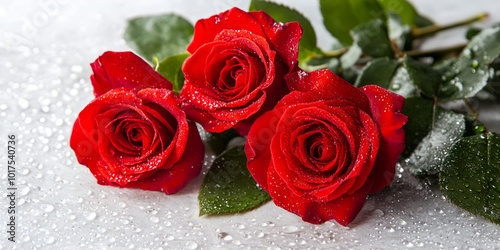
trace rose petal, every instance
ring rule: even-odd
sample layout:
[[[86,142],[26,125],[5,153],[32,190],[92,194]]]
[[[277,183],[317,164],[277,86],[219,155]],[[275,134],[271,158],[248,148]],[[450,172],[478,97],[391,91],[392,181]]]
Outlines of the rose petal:
[[[295,103],[299,100],[303,103],[323,100],[342,99],[351,103],[365,112],[370,113],[370,104],[368,98],[359,90],[329,70],[319,70],[308,73],[303,71],[300,71],[288,74],[285,78],[290,89],[295,90],[281,100],[276,107],[291,105]]]
[[[270,146],[273,136],[275,133],[278,122],[283,113],[283,109],[275,109],[264,114],[255,121],[248,134],[248,135],[245,147],[245,151],[247,159],[247,167],[255,180],[264,190],[268,191],[267,176],[268,169],[271,163],[271,155]]]
[[[203,164],[204,154],[205,150],[197,129],[195,123],[189,123],[189,128],[187,144],[190,146],[190,150],[186,151],[178,162],[171,168],[167,170],[161,169],[154,175],[148,178],[138,180],[127,184],[123,187],[132,188],[139,188],[145,190],[162,191],[168,194],[176,193],[188,183],[191,180],[197,176],[200,172]]]
[[[381,140],[379,152],[377,156],[377,160],[374,167],[372,178],[376,179],[370,193],[376,193],[392,182],[395,172],[395,166],[400,155],[405,147],[405,130],[402,128],[407,121],[407,117],[401,113],[404,103],[404,98],[380,87],[372,85],[368,85],[360,89],[368,98],[370,102],[370,106],[373,119],[377,124],[380,129]]]
[[[351,194],[346,194],[332,201],[323,203],[317,207],[317,216],[321,218],[324,221],[335,219],[340,225],[346,226],[353,221],[361,210],[365,202],[369,192],[369,190],[372,186],[372,182],[371,179],[368,183],[367,181],[364,186],[355,192]]]
[[[74,124],[70,140],[70,146],[74,151],[77,159],[79,163],[88,167],[91,172],[96,178],[98,183],[102,185],[111,185],[111,183],[102,175],[98,169],[97,164],[100,158],[97,147],[96,149],[82,129],[80,122],[82,121],[78,117]]]
[[[372,182],[368,183],[356,192],[352,194],[342,196],[337,199],[327,202],[315,202],[302,197],[296,196],[281,179],[272,166],[268,171],[269,192],[274,203],[278,206],[301,217],[304,221],[315,224],[321,224],[334,218],[339,224],[345,226],[352,222],[362,208],[367,197],[368,192],[372,185]]]
[[[93,73],[91,76],[91,81],[94,88],[94,95],[97,97],[107,92],[112,89],[123,87],[139,89],[146,88],[163,88],[172,89],[172,84],[157,72],[146,62],[132,52],[115,52],[107,51],[100,56],[95,62],[91,63]]]
[[[214,41],[216,36],[224,30],[244,30],[252,33],[258,36],[265,37],[267,41],[271,45],[271,49],[277,51],[279,55],[284,61],[290,69],[294,68],[298,58],[298,46],[300,38],[302,34],[302,30],[297,22],[293,22],[282,25],[273,20],[267,13],[261,11],[255,12],[246,12],[236,7],[206,19],[199,19],[195,25],[195,30],[192,41],[186,50],[192,54],[200,47],[204,44]]]
[[[302,29],[298,22],[291,22],[284,24],[277,23],[273,18],[263,11],[259,11],[255,12],[250,12],[262,25],[267,37],[269,38],[273,50],[277,51],[279,57],[293,70],[298,58],[298,53],[299,41],[302,35]]]

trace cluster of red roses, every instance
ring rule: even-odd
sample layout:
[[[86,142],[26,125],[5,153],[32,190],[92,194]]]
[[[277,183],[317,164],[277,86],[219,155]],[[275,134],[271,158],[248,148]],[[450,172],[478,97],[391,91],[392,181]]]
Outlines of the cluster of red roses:
[[[91,78],[96,98],[81,111],[75,123],[70,143],[80,163],[87,166],[100,184],[162,191],[168,194],[177,192],[199,173],[203,162],[205,150],[194,122],[199,123],[206,131],[217,132],[234,129],[247,138],[245,149],[248,169],[259,185],[270,194],[276,204],[312,223],[321,223],[333,218],[343,225],[350,223],[361,209],[368,194],[377,192],[390,183],[394,176],[396,162],[405,145],[404,125],[408,119],[400,113],[404,102],[403,98],[377,86],[368,86],[357,89],[328,70],[321,70],[308,73],[300,70],[297,64],[299,42],[302,32],[298,23],[279,24],[264,12],[247,12],[234,8],[220,14],[197,22],[193,39],[187,49],[191,54],[184,63],[182,68],[186,81],[178,98],[172,91],[172,84],[132,52],[106,52],[91,64],[93,72]]]

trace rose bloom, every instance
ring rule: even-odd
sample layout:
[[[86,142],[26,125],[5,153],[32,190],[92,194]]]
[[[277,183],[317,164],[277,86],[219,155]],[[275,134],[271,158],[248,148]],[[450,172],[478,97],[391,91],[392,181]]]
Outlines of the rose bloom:
[[[162,84],[168,87],[169,82],[151,69],[149,65],[136,56],[130,57],[131,53],[107,53],[103,54],[111,57],[100,58],[93,64],[94,74],[92,78],[98,97],[89,103],[80,113],[74,125],[69,145],[74,151],[79,163],[88,167],[99,184],[148,190],[162,191],[168,194],[177,192],[189,181],[199,174],[203,162],[205,150],[196,126],[193,122],[188,122],[176,95],[169,88],[147,88],[148,85],[158,86]],[[125,58],[122,65],[117,64],[120,58]],[[135,86],[136,88],[126,88],[121,86]],[[126,63],[135,62],[133,67]],[[120,74],[119,69],[125,70]]]
[[[368,195],[379,191],[393,181],[396,163],[405,146],[405,134],[402,127],[407,121],[407,117],[401,114],[404,102],[404,98],[380,87],[371,85],[357,89],[328,70],[319,70],[311,73],[299,72],[288,76],[290,86],[295,90],[283,98],[273,110],[266,113],[256,120],[249,133],[245,149],[248,160],[247,166],[257,183],[270,194],[275,204],[302,217],[304,221],[317,224],[333,219],[345,226],[353,220],[361,209]]]
[[[298,46],[302,31],[297,22],[282,24],[276,22],[267,14],[261,11],[257,12],[247,12],[234,8],[225,12],[197,22],[194,29],[194,37],[187,49],[192,55],[186,59],[182,68],[186,81],[180,95],[185,111],[189,118],[201,124],[209,132],[222,132],[233,127],[242,135],[246,135],[251,125],[255,119],[266,111],[271,110],[282,97],[289,92],[284,76],[293,70],[297,70]]]

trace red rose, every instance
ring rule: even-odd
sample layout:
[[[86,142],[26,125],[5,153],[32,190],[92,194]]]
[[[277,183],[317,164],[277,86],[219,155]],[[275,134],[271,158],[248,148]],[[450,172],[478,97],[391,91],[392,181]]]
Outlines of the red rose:
[[[146,62],[132,52],[113,52],[109,51],[102,54],[95,62],[91,63],[93,73],[91,77],[91,81],[94,88],[94,95],[97,97],[112,89],[122,87],[141,89],[146,87],[153,88],[165,88],[172,89],[172,84],[157,72]]]
[[[302,31],[297,22],[282,24],[276,22],[267,14],[263,12],[246,12],[236,8],[227,11],[209,18],[200,20],[196,23],[193,39],[187,49],[192,55],[184,62],[182,70],[185,75],[186,81],[180,95],[184,109],[189,118],[201,124],[209,132],[221,132],[234,127],[242,135],[247,134],[250,127],[254,120],[266,111],[271,110],[282,97],[289,92],[284,77],[287,73],[297,68],[298,46]]]
[[[334,219],[344,226],[350,223],[361,209],[368,194],[378,192],[393,181],[396,162],[405,145],[405,134],[402,128],[408,118],[400,113],[404,103],[404,98],[377,86],[367,86],[357,89],[328,70],[320,70],[309,74],[302,72],[291,74],[287,80],[294,91],[283,98],[272,111],[267,112],[255,121],[249,133],[245,149],[248,160],[248,168],[259,185],[270,194],[275,204],[302,217],[304,221],[317,224]]]
[[[148,190],[162,191],[168,194],[177,192],[190,180],[197,176],[200,172],[204,157],[204,147],[195,124],[186,120],[185,114],[180,108],[180,104],[176,96],[171,90],[146,88],[141,90],[121,88],[111,90],[93,100],[81,111],[74,125],[70,141],[70,147],[74,150],[79,163],[87,166],[100,184]]]

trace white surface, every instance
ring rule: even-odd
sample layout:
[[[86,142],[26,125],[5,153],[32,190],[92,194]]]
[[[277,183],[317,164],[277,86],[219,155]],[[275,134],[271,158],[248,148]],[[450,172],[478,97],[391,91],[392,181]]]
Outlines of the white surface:
[[[174,12],[182,15],[192,21],[212,15],[234,6],[246,9],[249,1],[188,1],[182,0],[156,1],[98,1],[36,0],[3,2],[0,8],[0,140],[5,146],[8,133],[17,135],[17,243],[7,242],[7,185],[6,154],[1,154],[0,245],[1,249],[128,249],[189,249],[242,248],[246,249],[327,248],[401,248],[405,247],[459,249],[500,248],[500,227],[456,207],[445,200],[434,180],[416,180],[400,168],[395,182],[378,194],[371,196],[354,222],[348,228],[331,221],[318,226],[303,222],[296,216],[277,207],[271,202],[253,211],[237,215],[198,217],[197,195],[203,175],[191,182],[179,193],[167,196],[163,193],[99,186],[87,168],[78,164],[68,143],[73,123],[78,113],[92,98],[89,64],[106,50],[130,50],[121,38],[127,19],[135,16]],[[438,22],[452,21],[488,10],[496,21],[500,20],[500,1],[451,1],[419,0],[416,4],[425,14]],[[310,17],[317,29],[319,44],[325,49],[331,42],[322,26],[317,1],[297,1],[288,2]],[[452,44],[462,36],[448,33],[444,38]],[[442,43],[429,43],[423,46],[432,47]],[[491,114],[498,116],[498,111],[492,110]]]

